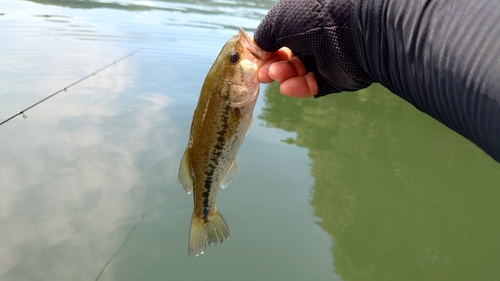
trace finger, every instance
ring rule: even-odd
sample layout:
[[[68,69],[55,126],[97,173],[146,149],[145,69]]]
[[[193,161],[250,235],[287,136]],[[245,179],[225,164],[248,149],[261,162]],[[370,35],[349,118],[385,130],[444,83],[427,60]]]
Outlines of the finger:
[[[269,76],[275,80],[279,83],[281,83],[284,81],[293,77],[302,76],[306,75],[306,71],[305,67],[298,57],[293,57],[288,60],[278,61],[270,65],[269,70]]]
[[[274,79],[269,76],[269,69],[272,64],[279,61],[288,60],[293,57],[293,54],[291,50],[285,47],[272,54],[271,57],[259,68],[257,77],[260,82],[265,83],[269,83],[273,81]]]
[[[316,79],[313,73],[309,71],[306,75],[293,77],[283,81],[280,86],[280,92],[285,95],[298,98],[314,96],[318,91],[318,87]]]

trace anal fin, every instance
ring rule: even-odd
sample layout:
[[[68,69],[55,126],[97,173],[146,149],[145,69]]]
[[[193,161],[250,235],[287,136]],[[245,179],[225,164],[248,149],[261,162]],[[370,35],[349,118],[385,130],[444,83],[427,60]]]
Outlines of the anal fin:
[[[240,171],[239,167],[238,166],[235,161],[233,161],[228,171],[221,182],[220,188],[225,189],[231,181],[239,175]]]

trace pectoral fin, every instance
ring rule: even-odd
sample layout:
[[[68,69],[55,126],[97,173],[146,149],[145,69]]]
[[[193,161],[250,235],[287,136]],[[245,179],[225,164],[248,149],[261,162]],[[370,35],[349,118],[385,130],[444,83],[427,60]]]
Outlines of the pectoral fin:
[[[250,118],[248,124],[249,122],[247,130],[245,134],[245,136],[247,136],[251,127],[251,126],[253,122],[253,118]]]
[[[185,191],[189,194],[192,192],[193,188],[193,183],[190,171],[189,163],[188,158],[189,158],[188,153],[188,152],[187,148],[182,158],[179,169],[178,178],[181,184]]]
[[[223,179],[221,183],[221,187],[222,189],[226,188],[229,183],[238,175],[240,171],[238,166],[235,161],[233,161],[227,173]]]

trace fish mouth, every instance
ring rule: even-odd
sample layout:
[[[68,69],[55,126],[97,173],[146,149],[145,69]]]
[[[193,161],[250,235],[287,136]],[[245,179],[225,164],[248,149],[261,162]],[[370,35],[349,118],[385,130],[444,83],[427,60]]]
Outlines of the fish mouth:
[[[244,56],[249,60],[258,64],[258,66],[262,65],[270,56],[270,53],[265,51],[258,46],[254,41],[252,37],[251,39],[248,34],[240,27],[239,30],[238,36],[239,40],[243,46],[244,48]]]
[[[241,71],[243,72],[241,77],[238,77],[237,81],[230,79],[226,80],[225,83],[230,85],[231,91],[232,93],[230,98],[226,102],[226,104],[233,108],[242,108],[256,101],[258,97],[260,84],[257,78],[257,71],[271,54],[258,47],[243,29],[239,27],[239,31],[235,38],[241,43],[241,48],[240,53],[243,59],[239,62]]]

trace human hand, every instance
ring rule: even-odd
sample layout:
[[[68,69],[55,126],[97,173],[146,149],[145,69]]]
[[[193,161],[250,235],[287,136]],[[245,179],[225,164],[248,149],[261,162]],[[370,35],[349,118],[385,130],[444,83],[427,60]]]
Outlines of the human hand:
[[[258,74],[259,81],[263,83],[269,83],[275,80],[280,84],[280,93],[293,97],[309,97],[318,93],[318,86],[314,74],[311,72],[307,72],[305,67],[298,57],[294,56],[292,52],[289,48],[284,47],[280,49],[272,55],[266,63],[260,67]]]
[[[269,61],[262,66],[259,71],[259,80],[264,83],[275,80],[280,83],[280,90],[283,94],[298,97],[305,97],[313,95],[320,96],[335,92],[359,90],[371,84],[373,80],[362,67],[358,59],[351,28],[351,10],[353,4],[351,0],[279,0],[260,23],[254,35],[255,42],[264,50],[270,52],[275,52]],[[280,49],[285,46],[290,49]]]

